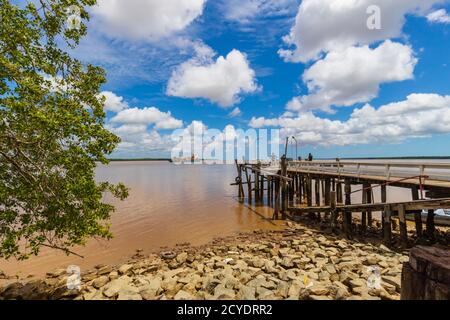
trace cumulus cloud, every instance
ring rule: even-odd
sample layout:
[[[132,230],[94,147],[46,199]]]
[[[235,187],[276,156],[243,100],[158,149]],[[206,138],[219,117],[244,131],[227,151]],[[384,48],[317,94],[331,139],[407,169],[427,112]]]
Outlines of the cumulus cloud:
[[[143,108],[131,108],[120,111],[118,114],[111,119],[111,123],[119,123],[129,125],[145,125],[149,126],[153,124],[156,129],[174,129],[182,127],[182,121],[174,118],[170,112],[161,112],[158,108],[154,107],[147,107]]]
[[[152,130],[148,131],[146,126],[142,125],[125,125],[115,128],[109,128],[110,130],[121,138],[121,143],[119,144],[117,152],[120,153],[130,154],[130,153],[143,155],[152,152],[169,152],[174,145],[174,143],[171,139],[170,135],[166,134],[161,134],[156,130]]]
[[[445,2],[445,0],[365,0],[353,1],[331,0],[303,0],[299,7],[295,22],[289,34],[284,37],[284,41],[291,49],[281,49],[279,53],[286,61],[295,62],[307,62],[311,60],[317,60],[321,54],[334,50],[344,49],[351,46],[369,44],[374,42],[402,36],[402,29],[405,22],[405,15],[412,14],[423,16],[428,14],[433,5]],[[367,21],[370,16],[367,12],[368,7],[377,5],[381,10],[381,28],[373,30],[367,29]]]
[[[128,108],[129,107],[126,101],[124,101],[123,97],[117,96],[114,92],[108,91],[104,91],[100,93],[100,97],[101,96],[105,97],[105,101],[104,110],[107,111],[116,112],[116,113]]]
[[[194,21],[198,17],[202,15],[206,0],[172,0],[168,1],[154,0],[98,0],[97,5],[93,9],[93,14],[96,19],[96,27],[106,34],[113,38],[137,40],[155,40],[169,36],[184,29]]]
[[[350,106],[356,103],[367,102],[378,96],[379,84],[412,79],[415,66],[417,62],[411,47],[388,40],[372,50],[369,46],[355,47],[350,47],[343,50],[330,52],[324,59],[318,61],[305,71],[302,78],[309,90],[309,95],[294,98],[287,105],[287,109],[293,111],[319,109],[327,112],[331,111],[331,106]]]
[[[438,23],[449,24],[450,22],[450,16],[445,9],[442,9],[434,11],[427,15],[427,20],[432,23]]]
[[[242,94],[248,94],[256,92],[258,89],[255,76],[255,72],[250,66],[245,54],[235,49],[230,52],[226,57],[220,56],[214,60],[214,52],[208,46],[198,46],[197,52],[197,56],[180,65],[179,67],[175,69],[168,83],[167,90],[167,95],[188,98],[204,98],[223,107],[229,107],[239,102]]]
[[[375,143],[387,143],[400,142],[410,138],[425,137],[434,134],[443,134],[450,133],[450,96],[443,96],[435,94],[411,94],[403,101],[387,104],[377,108],[367,104],[361,108],[356,108],[347,121],[332,120],[318,117],[310,112],[301,113],[297,116],[287,115],[272,119],[260,118],[252,118],[249,124],[252,128],[271,127],[281,128],[283,136],[296,136],[303,144],[318,145],[349,145]]]

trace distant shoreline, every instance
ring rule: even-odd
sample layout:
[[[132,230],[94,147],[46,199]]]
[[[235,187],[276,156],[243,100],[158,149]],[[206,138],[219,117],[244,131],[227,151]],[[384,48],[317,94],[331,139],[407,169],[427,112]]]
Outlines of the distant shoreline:
[[[338,159],[343,160],[387,160],[385,159],[394,160],[434,160],[438,159],[445,160],[450,160],[450,156],[407,156],[403,157],[343,157]],[[112,162],[121,162],[144,161],[155,162],[159,161],[174,162],[169,158],[113,158],[108,160]],[[334,160],[337,158],[316,158],[316,160]]]
[[[421,160],[426,159],[430,160],[437,159],[442,159],[447,160],[445,159],[450,159],[450,156],[406,156],[402,157],[358,157],[338,158],[341,160],[387,160],[385,159],[394,160]],[[323,160],[333,160],[337,158],[318,158],[316,159]]]
[[[166,158],[128,158],[124,158],[122,159],[108,159],[109,161],[114,162],[122,162],[139,161],[161,161],[172,162],[172,159]]]

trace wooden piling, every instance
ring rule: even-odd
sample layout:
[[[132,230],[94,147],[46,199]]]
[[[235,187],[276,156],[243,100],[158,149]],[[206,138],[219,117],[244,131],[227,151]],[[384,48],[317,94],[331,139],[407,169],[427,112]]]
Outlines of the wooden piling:
[[[400,236],[402,247],[406,248],[408,246],[407,229],[406,216],[405,212],[405,208],[403,205],[399,207],[398,213],[400,230]]]
[[[274,183],[275,185],[275,191],[274,210],[274,219],[278,219],[279,218],[280,204],[280,179],[276,178]]]
[[[426,223],[426,229],[427,237],[432,241],[436,240],[435,239],[435,223],[434,218],[435,214],[433,209],[428,210],[428,211]]]
[[[237,159],[235,159],[235,163],[238,175],[237,180],[239,181],[235,181],[238,183],[238,195],[239,199],[245,198],[244,197],[244,191],[242,181],[242,168],[240,164],[239,165]]]
[[[384,218],[384,230],[383,241],[386,246],[390,246],[391,244],[392,233],[391,214],[392,214],[391,209],[389,205],[386,205],[383,212]]]
[[[254,187],[255,203],[258,203],[259,201],[259,172],[255,170],[254,173]]]
[[[315,181],[315,202],[316,206],[320,206],[321,205],[320,190],[320,181],[317,177],[314,181]],[[316,214],[319,221],[321,220],[321,213],[319,210]]]
[[[330,193],[330,197],[331,215],[330,224],[332,229],[334,229],[336,226],[337,219],[336,200],[336,193],[335,191],[331,191]]]
[[[352,214],[350,211],[346,211],[345,213],[344,211],[344,228],[347,238],[351,239],[352,237]],[[345,193],[345,205],[351,205],[351,183],[349,179],[345,179],[344,191]]]
[[[417,237],[420,238],[423,236],[423,231],[422,222],[421,211],[418,211],[414,213],[415,222],[416,232]],[[411,189],[412,195],[412,199],[415,200],[419,200],[419,191],[417,186],[413,186]]]
[[[265,190],[264,181],[264,175],[262,174],[260,174],[260,198],[262,203],[264,200],[264,188]]]
[[[372,203],[373,201],[372,193],[371,184],[368,184],[368,188],[366,190],[367,195],[366,198],[367,199],[367,203]],[[370,228],[372,225],[373,220],[372,217],[372,212],[373,211],[369,210],[367,212],[367,226]]]
[[[364,233],[366,232],[367,228],[367,211],[363,211],[362,213],[361,211],[361,232]],[[363,188],[362,193],[362,202],[363,204],[367,204],[368,203],[367,198],[367,194],[366,189],[368,186],[367,182],[362,185]]]
[[[309,175],[306,179],[307,181],[306,180],[307,196],[307,205],[308,207],[312,206],[312,179]]]
[[[342,194],[342,183],[339,181],[336,185],[336,199],[337,203],[341,204],[343,203]]]
[[[297,177],[298,175],[298,196],[297,194],[298,199],[298,203],[301,205],[303,200],[303,196],[302,183],[302,175],[298,174]]]
[[[383,203],[387,203],[387,188],[386,184],[382,184],[381,187],[381,202]],[[384,230],[385,226],[384,215],[382,211],[382,234],[384,234]]]
[[[251,174],[248,173],[248,170],[246,166],[245,168],[245,172],[247,184],[248,194],[248,203],[251,204],[252,202],[252,187]]]
[[[282,187],[282,204],[281,208],[282,212],[282,220],[286,219],[287,213],[288,204],[287,193],[287,184],[286,180],[282,179],[281,183]],[[285,156],[284,155],[281,159],[281,174],[283,177],[287,177],[287,160]]]

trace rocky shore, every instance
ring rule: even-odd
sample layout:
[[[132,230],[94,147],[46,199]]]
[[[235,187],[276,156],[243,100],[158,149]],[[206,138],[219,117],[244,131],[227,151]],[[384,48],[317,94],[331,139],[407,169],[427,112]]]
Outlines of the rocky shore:
[[[144,257],[139,250],[128,263],[116,266],[99,265],[94,269],[81,274],[81,286],[77,289],[68,289],[67,283],[73,283],[73,275],[69,277],[65,268],[48,273],[45,279],[37,280],[16,280],[0,288],[0,299],[61,299],[94,300],[109,299],[113,300],[198,299],[302,299],[323,300],[332,299],[345,300],[378,299],[397,300],[400,296],[400,291],[402,263],[408,260],[407,251],[395,251],[375,242],[360,242],[356,240],[347,240],[330,232],[310,228],[296,223],[288,222],[283,231],[257,231],[247,234],[243,233],[236,236],[218,239],[207,245],[199,247],[192,247],[187,244],[179,245],[171,250],[166,250]],[[371,285],[368,279],[374,269],[378,270],[380,274],[378,286]]]

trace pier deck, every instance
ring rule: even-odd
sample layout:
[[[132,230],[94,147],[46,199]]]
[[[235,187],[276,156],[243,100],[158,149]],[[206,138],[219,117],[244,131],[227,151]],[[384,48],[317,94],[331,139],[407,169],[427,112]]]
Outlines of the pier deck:
[[[278,219],[280,214],[282,219],[301,214],[311,215],[320,220],[329,221],[332,228],[340,227],[350,238],[356,229],[351,215],[356,212],[361,213],[359,229],[364,233],[368,227],[373,226],[372,212],[382,211],[382,232],[385,243],[389,245],[392,239],[392,217],[397,216],[400,223],[400,234],[402,242],[406,247],[408,243],[406,217],[406,213],[414,213],[414,218],[417,238],[425,236],[433,239],[435,228],[434,210],[450,207],[450,163],[390,161],[317,161],[288,161],[283,157],[279,164],[267,163],[236,163],[238,175],[234,184],[239,186],[239,198],[243,199],[245,195],[243,185],[247,185],[247,198],[249,202],[264,203],[265,198],[268,205],[274,207],[274,219]],[[388,187],[397,187],[409,189],[411,193],[411,201],[403,202],[387,202],[387,195],[389,191]],[[426,233],[422,229],[422,210],[427,210]],[[381,194],[381,202],[375,203],[373,189],[378,189]],[[351,204],[355,193],[361,194],[361,203]],[[359,190],[352,191],[352,185],[363,185]]]

